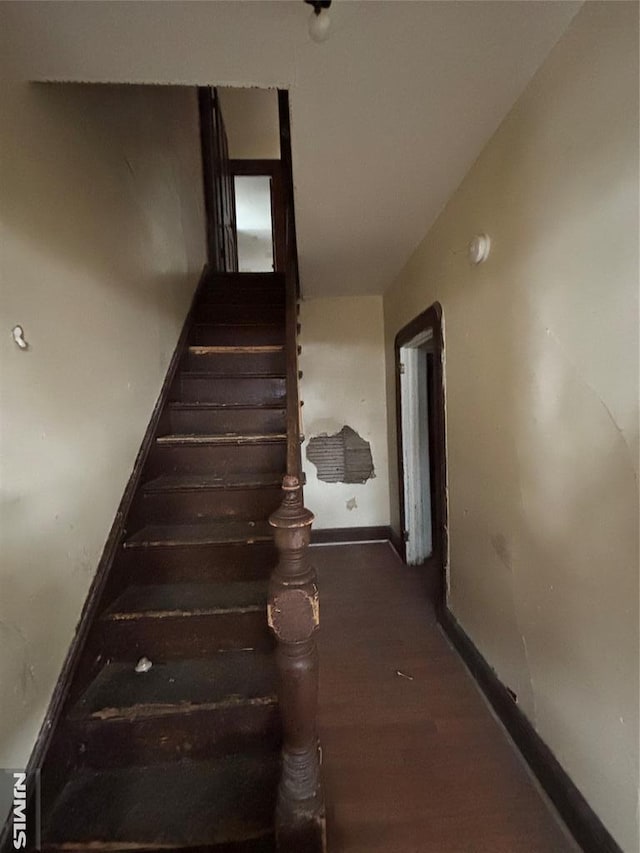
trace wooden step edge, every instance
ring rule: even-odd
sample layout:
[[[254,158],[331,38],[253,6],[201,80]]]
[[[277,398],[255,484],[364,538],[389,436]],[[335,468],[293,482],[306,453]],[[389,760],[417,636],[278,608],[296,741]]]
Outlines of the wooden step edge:
[[[258,293],[259,294],[272,294],[285,297],[286,293],[286,284],[284,280],[266,280],[254,280],[207,282],[201,291],[200,296],[205,297],[216,296],[224,293],[233,296]]]
[[[123,543],[123,547],[127,550],[144,549],[188,547],[220,545],[253,544],[264,542],[273,542],[272,534],[261,534],[251,535],[250,533],[236,536],[231,535],[221,538],[216,538],[204,536],[198,537],[188,537],[172,539],[156,539],[128,540]]]
[[[196,315],[192,323],[192,327],[212,329],[246,327],[255,328],[267,328],[271,329],[276,328],[282,329],[284,335],[283,323],[281,320],[269,321],[246,321],[238,320],[232,321],[228,320],[224,321],[199,320]]]
[[[276,278],[271,277],[274,273],[264,272],[261,278],[256,277],[258,273],[244,273],[226,274],[240,276],[235,278],[206,279],[199,294],[214,293],[220,290],[229,290],[237,294],[245,291],[262,290],[267,290],[286,293],[286,274],[282,272],[278,273]]]
[[[207,702],[192,702],[187,700],[173,703],[138,703],[134,705],[119,707],[106,707],[96,711],[83,713],[80,708],[74,708],[67,716],[67,720],[72,722],[98,721],[103,722],[132,721],[162,717],[188,715],[194,713],[224,710],[229,710],[242,707],[255,707],[276,706],[278,702],[277,693],[251,697],[246,697],[239,694],[230,694],[218,700]]]
[[[282,318],[275,318],[270,322],[265,322],[264,318],[252,320],[243,316],[242,320],[238,317],[231,319],[220,318],[213,320],[202,319],[198,321],[197,312],[194,322],[195,325],[205,325],[215,329],[225,328],[229,327],[233,328],[242,327],[244,331],[246,329],[262,330],[268,328],[281,330],[283,338],[285,333],[284,327],[285,323],[284,312]],[[205,306],[209,308],[213,308],[216,306]],[[204,313],[201,308],[201,313]]]
[[[220,445],[225,446],[232,445],[239,446],[246,445],[277,444],[287,440],[287,435],[283,433],[248,435],[237,434],[173,434],[156,437],[156,443],[160,446],[181,446]]]
[[[230,280],[210,281],[206,282],[201,292],[202,295],[216,295],[221,291],[231,291],[232,293],[255,292],[263,292],[280,294],[284,295],[286,291],[286,284],[284,278],[280,279],[267,279],[241,280]]]
[[[268,480],[260,481],[229,482],[221,478],[217,480],[212,479],[208,481],[204,480],[200,483],[179,482],[180,479],[178,475],[173,483],[166,476],[155,478],[141,485],[141,490],[148,494],[159,494],[183,492],[231,491],[281,488],[283,475],[278,473]]]
[[[212,346],[204,345],[192,345],[188,347],[189,353],[193,355],[225,354],[253,354],[282,353],[285,349],[285,345],[276,345],[234,346],[216,345]]]
[[[202,401],[169,401],[166,407],[172,410],[218,410],[222,411],[229,410],[235,411],[250,410],[282,410],[286,411],[286,399],[280,402],[258,403],[222,403]]]
[[[42,853],[139,853],[170,853],[177,850],[181,853],[190,849],[192,845],[185,847],[180,841],[167,843],[150,840],[149,842],[126,841],[85,841],[77,842],[73,841],[57,842],[48,841],[45,837],[42,843]],[[239,852],[241,847],[235,845],[246,844],[272,838],[275,830],[266,828],[261,831],[255,831],[238,840],[231,842]],[[211,847],[199,845],[195,848],[199,853],[204,849],[214,851],[220,845],[216,844]],[[222,843],[222,849],[230,849],[226,843]]]
[[[237,293],[247,290],[250,292],[256,290],[274,291],[277,293],[284,293],[286,288],[285,278],[240,279],[220,279],[220,281],[206,281],[201,291],[202,294],[217,293],[222,290],[230,290]],[[251,273],[242,273],[242,275],[248,275]],[[269,275],[269,273],[264,273],[264,275]]]
[[[285,311],[286,305],[286,297],[284,289],[272,287],[256,287],[254,288],[237,289],[225,288],[218,290],[211,289],[203,292],[200,296],[197,304],[197,308],[210,307],[223,309],[229,306],[240,306],[250,309],[261,309],[265,308]]]
[[[284,313],[285,309],[285,300],[275,304],[264,304],[260,302],[242,299],[230,299],[226,298],[223,302],[219,303],[203,302],[199,301],[195,309],[206,307],[232,308],[245,309],[249,308],[262,310],[266,308],[269,309],[274,309],[280,312]],[[207,295],[210,297],[215,294],[211,291]]]
[[[260,278],[285,281],[285,273],[277,270],[251,271],[229,271],[209,270],[206,274],[206,282],[246,280]]]
[[[256,284],[255,285],[225,286],[204,288],[199,297],[198,305],[207,304],[244,304],[257,307],[265,305],[273,305],[278,308],[286,303],[286,291],[282,285]]]
[[[246,379],[251,380],[260,379],[258,380],[271,379],[286,380],[286,374],[281,372],[271,373],[258,373],[254,371],[227,373],[222,373],[214,371],[203,371],[181,370],[178,375],[178,378],[190,379],[194,378],[210,380],[220,379],[233,381]]]
[[[108,611],[102,614],[100,620],[110,622],[127,622],[148,619],[158,619],[209,616],[266,612],[266,604],[237,605],[225,607],[224,606],[183,609],[179,608],[150,610],[128,611]]]

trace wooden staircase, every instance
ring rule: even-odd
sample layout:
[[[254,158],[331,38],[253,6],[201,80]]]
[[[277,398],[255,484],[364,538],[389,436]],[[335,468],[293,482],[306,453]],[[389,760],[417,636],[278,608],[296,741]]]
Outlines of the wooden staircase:
[[[81,657],[43,775],[43,850],[122,851],[274,851],[274,821],[282,742],[273,638],[266,623],[267,581],[278,559],[268,518],[280,506],[287,461],[285,318],[285,280],[283,275],[225,273],[206,276],[196,299],[180,358],[125,524],[126,530]],[[142,657],[153,664],[147,672],[135,671]]]

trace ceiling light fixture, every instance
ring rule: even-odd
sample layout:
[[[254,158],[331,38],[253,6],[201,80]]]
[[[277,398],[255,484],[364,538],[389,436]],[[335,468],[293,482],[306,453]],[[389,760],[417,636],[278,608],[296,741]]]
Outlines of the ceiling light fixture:
[[[309,22],[309,34],[312,40],[316,42],[322,42],[328,38],[331,22],[328,10],[331,5],[332,0],[304,0],[304,2],[312,6],[313,10]]]

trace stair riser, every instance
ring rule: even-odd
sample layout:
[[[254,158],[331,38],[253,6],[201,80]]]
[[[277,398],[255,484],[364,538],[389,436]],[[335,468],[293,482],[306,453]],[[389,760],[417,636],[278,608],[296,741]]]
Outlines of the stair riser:
[[[215,435],[233,433],[240,434],[283,434],[286,430],[286,409],[228,409],[169,409],[164,434],[200,434]]]
[[[205,520],[232,519],[266,520],[282,501],[282,491],[279,485],[272,488],[246,489],[224,489],[145,493],[139,494],[133,507],[129,522],[132,529],[147,524],[175,524],[196,522]]]
[[[211,272],[208,277],[204,287],[209,290],[214,290],[224,286],[233,287],[276,287],[285,288],[285,275],[283,272],[266,271],[262,272]]]
[[[105,653],[110,660],[135,661],[144,656],[157,663],[186,658],[205,658],[225,649],[248,649],[269,650],[273,644],[267,625],[265,610],[207,615],[194,615],[155,617],[140,617],[116,620],[103,620],[101,628],[105,646]]]
[[[277,552],[272,541],[248,545],[208,545],[145,549],[123,549],[119,554],[118,563],[131,585],[215,581],[219,582],[263,580],[268,578],[277,563]]]
[[[208,304],[204,303],[197,306],[194,313],[194,320],[199,323],[227,324],[232,323],[283,323],[285,314],[284,305],[236,304],[229,303],[215,304]]]
[[[182,402],[206,402],[222,404],[235,404],[256,405],[281,404],[285,403],[286,383],[285,378],[241,378],[237,377],[221,378],[213,378],[209,376],[178,374],[171,391],[171,400]]]
[[[195,372],[200,371],[222,374],[232,376],[243,373],[272,374],[286,374],[286,363],[284,351],[278,352],[250,353],[237,352],[229,353],[200,353],[188,352],[182,364],[182,369]]]
[[[255,285],[223,285],[205,290],[201,295],[199,304],[214,305],[239,303],[249,305],[284,305],[286,296],[283,285],[271,286],[257,284]]]
[[[154,717],[104,720],[74,721],[68,723],[69,740],[77,745],[76,764],[81,767],[104,768],[123,767],[129,765],[148,765],[181,759],[205,760],[239,752],[270,748],[277,749],[281,740],[279,715],[276,703],[258,703],[210,710],[179,711]]]
[[[267,473],[286,470],[286,443],[282,441],[269,444],[253,445],[187,446],[153,445],[145,470],[145,480],[165,474],[183,474],[213,473],[220,476],[235,473]]]
[[[189,340],[189,345],[207,345],[211,346],[220,345],[250,346],[271,345],[283,345],[285,341],[285,331],[284,322],[275,324],[259,326],[255,325],[201,325],[197,324],[192,328]]]

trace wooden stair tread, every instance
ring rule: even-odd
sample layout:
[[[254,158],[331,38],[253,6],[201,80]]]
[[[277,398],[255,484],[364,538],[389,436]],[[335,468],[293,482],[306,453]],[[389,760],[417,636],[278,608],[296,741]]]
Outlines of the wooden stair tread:
[[[226,285],[230,284],[264,286],[265,285],[278,285],[284,287],[285,283],[285,274],[282,272],[268,271],[234,272],[216,271],[208,274],[207,279],[207,285],[214,288],[218,284]]]
[[[215,283],[220,282],[225,283],[230,282],[249,283],[253,281],[258,282],[270,282],[284,284],[285,276],[284,272],[272,271],[250,271],[246,272],[236,271],[216,271],[207,272],[207,283]]]
[[[179,401],[170,401],[167,405],[169,409],[184,409],[203,410],[207,409],[216,410],[225,410],[230,409],[234,410],[269,409],[286,411],[286,405],[285,401],[280,402],[250,403],[229,403],[225,402],[221,403],[204,401],[200,402],[196,401],[191,402]]]
[[[265,307],[259,303],[253,302],[245,297],[248,295],[246,293],[227,294],[225,299],[220,306],[213,306],[216,307],[227,307],[250,308],[261,308]],[[284,310],[284,303],[278,303],[267,307],[272,307]],[[201,300],[195,308],[201,307],[207,304],[207,303]],[[208,294],[209,295],[215,294],[215,290],[211,290]]]
[[[151,618],[162,618],[170,616],[209,615],[259,611],[266,608],[267,592],[267,584],[263,581],[218,583],[190,583],[129,586],[111,606],[102,615],[102,620],[115,621],[133,619],[140,617]]]
[[[259,474],[249,473],[227,474],[220,476],[213,474],[172,474],[162,475],[146,483],[142,487],[145,492],[192,491],[209,490],[256,489],[282,486],[283,475],[279,472]]]
[[[221,520],[221,521],[174,525],[147,525],[127,539],[124,548],[216,544],[221,543],[245,543],[272,539],[272,528],[265,521],[237,521]]]
[[[261,380],[286,379],[286,375],[284,372],[274,373],[262,373],[253,371],[245,372],[223,373],[212,371],[198,371],[182,370],[178,376],[183,379],[190,379],[194,378],[208,380],[215,380],[219,379],[232,380]]]
[[[282,328],[283,323],[279,320],[275,320],[271,321],[267,320],[253,321],[227,320],[215,322],[204,320],[198,320],[197,316],[192,325],[196,327],[203,327],[213,329],[217,329],[221,327],[238,328],[244,328],[248,327],[255,328]]]
[[[136,673],[132,662],[113,662],[105,666],[78,701],[69,715],[71,719],[95,719],[100,720],[131,719],[227,707],[235,707],[242,704],[276,703],[276,670],[273,655],[256,651],[232,650],[220,653],[209,659],[182,660],[156,664],[146,673]]]
[[[285,348],[284,345],[257,345],[253,346],[249,345],[238,346],[226,345],[217,345],[213,346],[201,345],[192,345],[187,348],[189,352],[196,355],[221,354],[254,354],[283,352]]]
[[[255,755],[232,755],[210,762],[184,761],[158,765],[76,773],[61,794],[44,831],[45,849],[100,850],[178,849],[198,846],[232,844],[272,834],[276,787],[279,773],[279,756],[273,752]]]
[[[186,434],[170,434],[157,437],[155,442],[160,445],[229,445],[262,444],[281,443],[287,439],[286,433],[246,434],[234,433],[212,434],[184,433]]]

